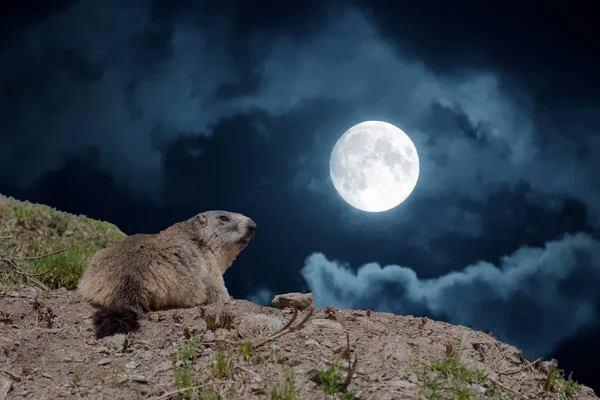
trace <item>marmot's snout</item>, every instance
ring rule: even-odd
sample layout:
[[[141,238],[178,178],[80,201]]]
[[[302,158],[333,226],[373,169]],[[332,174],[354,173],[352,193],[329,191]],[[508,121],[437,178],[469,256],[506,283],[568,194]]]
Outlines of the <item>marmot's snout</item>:
[[[256,230],[257,226],[255,222],[251,219],[249,217],[247,225],[246,226],[246,233],[243,238],[243,241],[248,242],[252,239]]]

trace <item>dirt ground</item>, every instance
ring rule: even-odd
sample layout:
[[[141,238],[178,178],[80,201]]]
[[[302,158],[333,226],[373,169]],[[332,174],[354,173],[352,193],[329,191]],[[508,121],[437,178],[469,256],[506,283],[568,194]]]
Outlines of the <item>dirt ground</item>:
[[[383,313],[337,309],[332,311],[317,308],[302,327],[253,350],[250,346],[240,347],[242,343],[254,343],[277,332],[293,315],[293,310],[263,307],[241,299],[227,304],[147,314],[142,321],[139,332],[98,340],[94,338],[91,316],[93,308],[81,300],[75,292],[62,289],[46,294],[36,288],[22,286],[0,296],[0,399],[53,399],[62,398],[115,399],[179,398],[178,389],[195,387],[182,394],[189,398],[208,399],[353,399],[477,398],[582,399],[598,399],[590,388],[580,386],[575,390],[562,380],[553,378],[551,362],[541,362],[530,368],[518,349],[500,342],[486,333],[431,320]],[[206,315],[220,315],[223,310],[234,317],[230,329],[209,330]],[[345,393],[327,394],[345,380],[347,367],[356,357],[357,363]],[[314,371],[332,371],[332,362],[339,379],[337,386],[329,384],[334,373],[320,374]],[[486,373],[468,377],[462,368]],[[300,322],[310,311],[300,312],[293,326]],[[350,362],[346,361],[347,337],[349,341]],[[461,364],[448,362],[454,356]]]

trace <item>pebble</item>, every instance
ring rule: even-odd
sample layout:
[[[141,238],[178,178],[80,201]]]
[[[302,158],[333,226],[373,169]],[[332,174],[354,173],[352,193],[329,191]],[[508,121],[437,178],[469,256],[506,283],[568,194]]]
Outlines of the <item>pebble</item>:
[[[250,317],[251,319],[263,321],[267,323],[273,330],[277,330],[281,329],[284,325],[284,321],[280,320],[280,319],[263,314],[255,314]]]
[[[311,306],[314,302],[314,296],[310,293],[303,294],[303,293],[294,292],[290,293],[277,295],[272,299],[272,304],[280,308],[297,308],[298,310],[302,310],[307,308]]]
[[[164,361],[160,363],[159,363],[155,370],[156,373],[165,372],[171,369],[172,367],[172,362],[168,361]]]
[[[390,384],[401,388],[411,388],[416,386],[416,384],[403,380],[394,380],[390,381]]]
[[[408,378],[408,381],[412,383],[416,384],[420,381],[419,380],[416,374],[412,373]]]
[[[473,390],[479,393],[484,394],[486,392],[486,388],[485,388],[482,386],[477,384],[473,384],[472,387]]]
[[[343,326],[338,322],[327,319],[314,319],[310,321],[312,325],[322,326],[330,328],[337,330],[343,330]]]
[[[127,339],[125,334],[115,334],[115,335],[107,337],[104,339],[108,346],[114,347],[116,350],[121,352],[124,351],[127,345]]]
[[[147,378],[143,375],[132,375],[130,379],[135,382],[142,383],[148,383],[148,382]]]
[[[107,354],[109,353],[109,349],[106,347],[105,346],[98,348],[96,351],[96,353],[103,353]]]
[[[266,392],[262,389],[258,383],[252,383],[250,386],[251,392],[258,395],[265,394]]]
[[[12,387],[12,381],[9,379],[0,376],[0,399],[5,399],[9,392],[11,391]]]
[[[192,335],[198,336],[206,332],[207,330],[207,325],[205,321],[201,319],[196,322],[195,321],[195,326],[191,328],[191,331]]]
[[[176,360],[175,366],[177,367],[181,367],[183,365],[183,361],[179,360],[177,362]]]
[[[134,369],[138,367],[139,365],[140,364],[132,363],[127,363],[126,365],[125,363],[125,368],[130,369]]]
[[[106,365],[111,363],[112,361],[112,359],[108,358],[104,358],[98,361],[98,365]]]

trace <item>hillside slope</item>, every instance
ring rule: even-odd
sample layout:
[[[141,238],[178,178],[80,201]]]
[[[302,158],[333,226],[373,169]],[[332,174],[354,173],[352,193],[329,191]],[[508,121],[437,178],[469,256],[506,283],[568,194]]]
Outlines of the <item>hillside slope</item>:
[[[26,262],[22,268],[31,272],[39,272],[54,268],[48,273],[36,278],[46,286],[52,289],[63,287],[70,289],[74,288],[88,260],[97,250],[122,240],[126,235],[110,223],[97,221],[83,216],[77,216],[56,210],[47,206],[20,201],[0,195],[0,251],[16,258],[37,257],[63,250],[61,253]],[[0,265],[0,286],[24,282],[20,276]]]
[[[40,270],[55,267],[48,275],[37,277],[47,286],[59,289],[47,290],[21,284],[13,272],[5,272],[5,283],[0,292],[0,399],[45,399],[68,398],[105,399],[156,399],[177,398],[210,399],[383,399],[597,399],[592,390],[569,380],[551,361],[528,363],[517,348],[500,342],[489,334],[428,319],[374,312],[330,308],[301,311],[289,329],[284,326],[294,315],[294,310],[263,307],[245,300],[236,300],[227,304],[150,313],[143,318],[140,331],[127,336],[120,335],[100,340],[94,338],[91,317],[93,309],[72,290],[89,256],[98,249],[122,239],[125,235],[112,225],[66,214],[49,208],[0,197],[0,233],[2,250],[20,258],[46,254],[67,247],[61,254],[18,264],[25,270]],[[299,296],[310,303],[311,295]]]

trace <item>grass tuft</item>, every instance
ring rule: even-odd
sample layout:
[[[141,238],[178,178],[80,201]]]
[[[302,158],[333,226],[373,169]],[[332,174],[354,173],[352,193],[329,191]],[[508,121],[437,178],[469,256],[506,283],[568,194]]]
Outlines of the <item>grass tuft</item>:
[[[488,376],[484,370],[472,369],[462,364],[460,360],[459,349],[450,345],[446,345],[446,357],[424,365],[424,368],[417,372],[421,375],[422,386],[419,393],[426,399],[439,399],[450,398],[462,400],[481,398],[483,394],[477,392],[474,387],[482,384],[487,380]],[[486,398],[500,398],[496,388],[492,387],[486,391]]]
[[[549,380],[548,389],[553,392],[558,393],[561,399],[568,399],[573,398],[580,388],[580,384],[572,379],[572,370],[567,379],[564,375],[564,370],[557,368],[555,368],[549,376]]]
[[[97,251],[122,240],[127,236],[115,226],[109,223],[93,220],[84,216],[77,216],[56,210],[50,207],[17,200],[0,195],[0,251],[14,257],[20,258],[41,256],[65,249],[64,252],[36,260],[29,260],[21,266],[28,272],[39,272],[53,268],[49,273],[39,276],[38,279],[50,289],[64,288],[74,289],[91,256]],[[28,283],[22,276],[4,269],[0,265],[0,286]]]
[[[293,370],[292,368],[284,368],[284,380],[283,385],[273,385],[270,394],[270,400],[294,400],[299,398],[299,394],[295,387],[295,382]]]
[[[225,379],[231,376],[233,372],[233,365],[231,356],[225,352],[223,348],[219,347],[217,350],[216,359],[210,364],[210,368],[213,379]]]
[[[244,361],[248,361],[252,363],[257,363],[261,361],[261,356],[259,352],[253,347],[251,342],[245,342],[238,345],[238,350]]]

